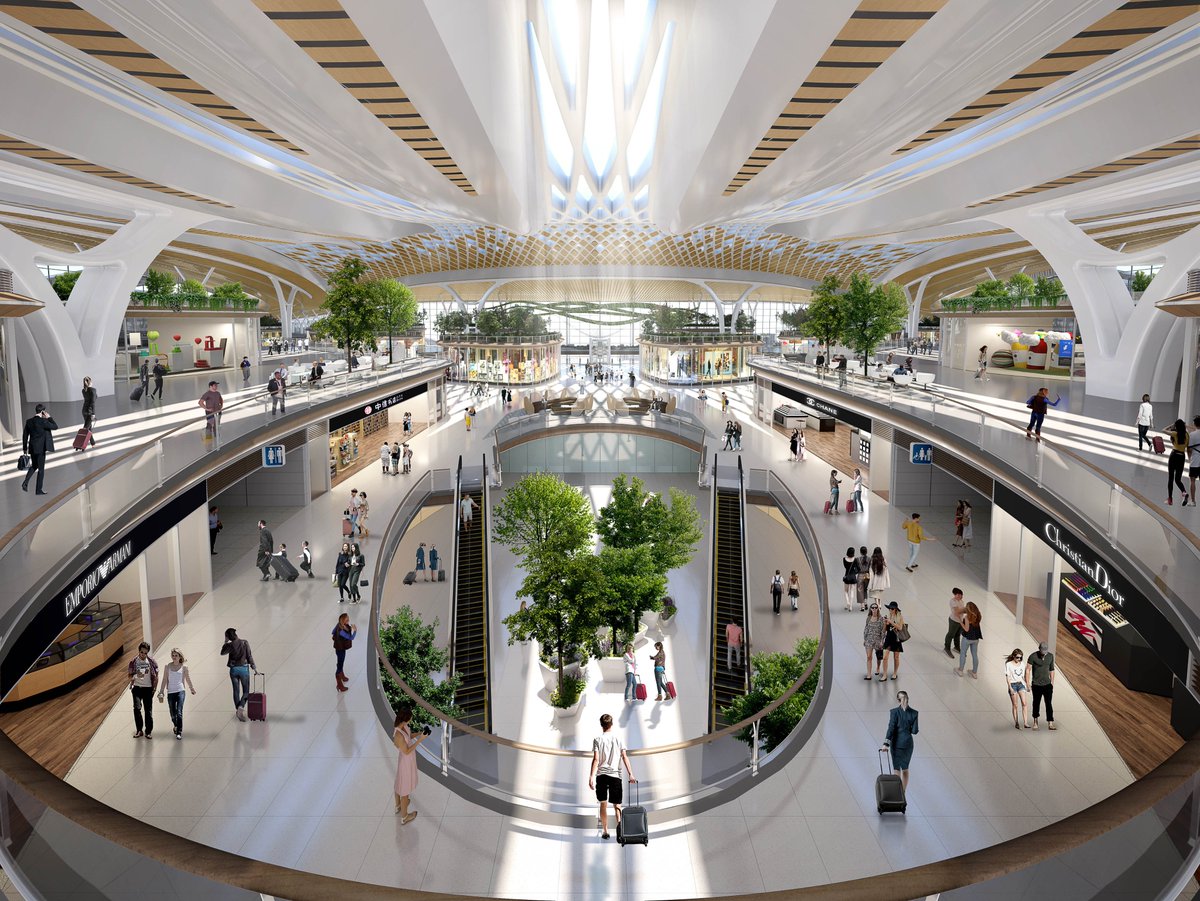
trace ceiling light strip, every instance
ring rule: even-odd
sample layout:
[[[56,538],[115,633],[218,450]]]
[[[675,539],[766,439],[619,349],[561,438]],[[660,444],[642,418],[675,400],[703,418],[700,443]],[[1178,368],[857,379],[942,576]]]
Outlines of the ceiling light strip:
[[[914,35],[944,6],[947,0],[863,0],[772,125],[723,191],[723,196],[730,196],[743,187],[807,133]]]
[[[475,196],[477,191],[401,88],[348,14],[336,0],[255,0],[255,5],[304,52],[385,126],[464,193]]]
[[[1182,2],[1178,0],[1131,0],[1078,33],[983,96],[899,149],[897,153],[904,153],[941,138],[971,122],[1022,99],[1200,11],[1200,2]]]

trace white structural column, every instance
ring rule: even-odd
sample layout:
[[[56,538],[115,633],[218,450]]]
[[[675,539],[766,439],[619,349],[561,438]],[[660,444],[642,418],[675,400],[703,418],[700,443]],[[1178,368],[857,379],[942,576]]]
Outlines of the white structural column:
[[[698,286],[708,295],[715,307],[717,312],[718,326],[718,332],[723,334],[726,330],[724,321],[725,313],[725,307],[723,303],[713,290],[704,281],[688,279],[690,282]]]
[[[122,321],[132,292],[148,266],[167,245],[185,231],[212,217],[206,214],[164,208],[154,212],[140,212],[99,245],[74,254],[44,248],[4,228],[0,228],[0,259],[12,272],[23,293],[42,301],[46,306],[18,321],[17,337],[27,399],[61,401],[77,399],[82,378],[89,375],[101,395],[114,392],[114,358]],[[84,269],[67,303],[60,301],[39,267],[41,263],[58,263]]]
[[[931,277],[927,275],[918,282],[915,292],[915,296],[906,289],[909,299],[908,311],[906,321],[906,333],[909,338],[915,338],[918,333],[921,316],[921,310],[926,287]]]
[[[284,339],[289,339],[292,334],[292,326],[295,301],[297,294],[301,293],[299,287],[295,285],[286,285],[277,278],[271,275],[271,283],[275,290],[280,312],[281,334]]]
[[[1183,352],[1183,325],[1177,318],[1155,308],[1156,302],[1180,291],[1188,273],[1200,257],[1200,226],[1156,247],[1129,253],[1114,251],[1096,242],[1061,211],[1016,210],[990,217],[1027,238],[1051,265],[1070,298],[1087,353],[1086,393],[1092,395],[1131,401],[1146,393],[1157,399],[1173,398]],[[1135,304],[1117,268],[1140,265],[1158,265],[1162,267],[1139,302]]]

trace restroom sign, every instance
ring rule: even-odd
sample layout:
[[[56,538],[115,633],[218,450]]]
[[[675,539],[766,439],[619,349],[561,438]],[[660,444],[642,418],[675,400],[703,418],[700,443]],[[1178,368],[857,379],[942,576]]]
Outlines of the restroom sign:
[[[933,457],[933,448],[931,444],[923,443],[913,443],[910,447],[910,463],[922,465],[931,465]]]
[[[265,468],[279,468],[285,466],[285,449],[284,445],[271,445],[262,447],[262,466]]]

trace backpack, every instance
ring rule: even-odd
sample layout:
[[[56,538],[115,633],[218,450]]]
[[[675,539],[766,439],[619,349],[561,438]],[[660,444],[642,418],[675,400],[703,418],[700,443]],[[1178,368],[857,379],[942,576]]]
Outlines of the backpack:
[[[849,563],[845,564],[845,573],[843,579],[843,584],[853,584],[857,583],[860,571],[857,558],[853,558]]]
[[[781,575],[777,574],[772,579],[771,590],[772,594],[777,594],[781,595],[783,591],[783,581]]]
[[[272,377],[269,381],[267,386],[269,393],[274,394],[278,393],[279,389],[279,382],[276,377]]]

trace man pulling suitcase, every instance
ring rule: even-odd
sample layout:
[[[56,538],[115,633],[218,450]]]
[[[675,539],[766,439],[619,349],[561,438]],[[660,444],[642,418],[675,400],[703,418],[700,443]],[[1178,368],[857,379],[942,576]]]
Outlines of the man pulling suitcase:
[[[623,787],[621,775],[622,765],[629,776],[630,783],[635,784],[637,780],[633,776],[626,749],[618,736],[612,732],[613,717],[606,713],[600,717],[602,735],[593,740],[593,755],[589,777],[589,789],[595,790],[599,806],[599,822],[603,840],[611,838],[607,826],[607,805],[611,802],[614,808],[620,838],[622,817],[620,805],[623,799]]]

